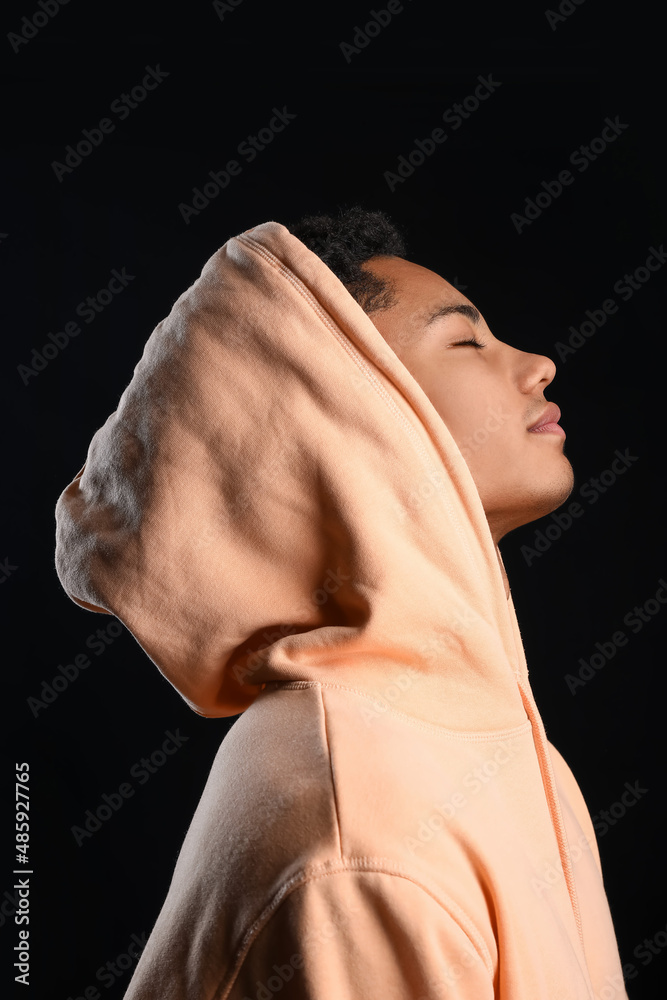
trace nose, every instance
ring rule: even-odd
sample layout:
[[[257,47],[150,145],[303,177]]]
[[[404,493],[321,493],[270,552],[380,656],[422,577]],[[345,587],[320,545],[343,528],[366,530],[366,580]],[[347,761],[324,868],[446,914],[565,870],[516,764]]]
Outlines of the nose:
[[[547,356],[520,351],[516,351],[519,356],[519,383],[522,391],[529,393],[538,387],[542,392],[553,380],[557,371],[555,363]]]

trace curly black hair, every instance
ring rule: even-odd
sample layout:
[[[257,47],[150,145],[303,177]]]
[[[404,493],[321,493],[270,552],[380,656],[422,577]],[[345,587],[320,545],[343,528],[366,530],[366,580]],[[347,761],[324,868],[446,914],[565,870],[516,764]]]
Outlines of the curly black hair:
[[[375,256],[397,256],[405,259],[407,251],[404,235],[384,212],[365,209],[358,205],[348,208],[339,208],[337,217],[322,215],[307,216],[287,226],[290,232],[316,254],[338,277],[367,314],[390,307],[396,302],[394,284],[390,279],[382,279],[360,266]]]

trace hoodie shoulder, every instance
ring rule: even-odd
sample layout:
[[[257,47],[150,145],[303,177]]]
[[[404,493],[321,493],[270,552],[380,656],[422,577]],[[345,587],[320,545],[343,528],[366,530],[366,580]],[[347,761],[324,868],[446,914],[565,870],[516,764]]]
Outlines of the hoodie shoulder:
[[[254,933],[231,976],[219,994],[232,1000],[262,995],[260,985],[276,990],[289,983],[288,994],[294,1000],[337,1000],[344,998],[382,996],[383,1000],[403,1000],[407,996],[420,1000],[445,994],[453,999],[494,1000],[494,961],[481,937],[420,885],[396,872],[369,864],[366,870],[360,867],[309,873],[281,902]]]

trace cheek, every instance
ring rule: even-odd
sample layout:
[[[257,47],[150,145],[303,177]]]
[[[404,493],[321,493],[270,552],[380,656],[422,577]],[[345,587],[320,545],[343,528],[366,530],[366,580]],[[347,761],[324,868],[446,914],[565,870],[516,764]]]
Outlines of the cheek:
[[[481,375],[470,379],[453,378],[438,386],[438,402],[436,406],[463,456],[479,491],[484,497],[495,494],[501,483],[511,489],[511,484],[520,480],[524,472],[525,458],[525,443],[515,410],[510,407],[507,398],[495,380],[484,379]]]
[[[500,395],[496,386],[480,377],[466,379],[453,377],[443,381],[438,385],[436,407],[459,447],[464,447],[487,450],[487,446],[492,440],[505,436],[510,422],[508,409]]]

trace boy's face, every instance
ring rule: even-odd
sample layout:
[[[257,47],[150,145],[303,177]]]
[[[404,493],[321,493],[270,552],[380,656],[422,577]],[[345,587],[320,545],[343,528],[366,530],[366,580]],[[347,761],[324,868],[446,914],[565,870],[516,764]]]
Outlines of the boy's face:
[[[375,257],[364,266],[382,278],[392,279],[397,297],[395,306],[369,314],[371,320],[426,394],[442,418],[464,456],[477,487],[496,544],[508,531],[552,512],[566,500],[574,486],[574,473],[564,451],[564,432],[553,423],[542,430],[528,429],[541,420],[547,404],[543,393],[555,376],[556,367],[548,357],[520,351],[496,339],[477,310],[462,293],[433,271],[396,257]],[[441,307],[448,311],[430,318]],[[483,347],[463,343],[472,339]],[[464,310],[446,308],[463,306]]]

